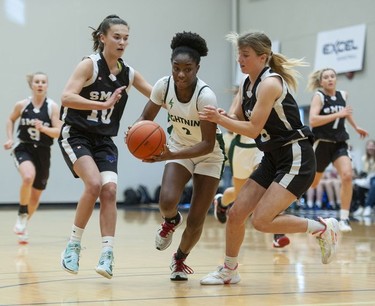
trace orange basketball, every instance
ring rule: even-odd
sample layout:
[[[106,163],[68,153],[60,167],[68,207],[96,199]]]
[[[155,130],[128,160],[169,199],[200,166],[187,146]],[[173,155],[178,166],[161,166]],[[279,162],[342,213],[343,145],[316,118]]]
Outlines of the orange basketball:
[[[127,134],[126,141],[127,146],[132,155],[139,159],[146,159],[154,155],[158,155],[162,153],[164,146],[166,142],[166,136],[164,131],[161,126],[153,121],[145,120],[138,122],[132,126],[129,130]]]

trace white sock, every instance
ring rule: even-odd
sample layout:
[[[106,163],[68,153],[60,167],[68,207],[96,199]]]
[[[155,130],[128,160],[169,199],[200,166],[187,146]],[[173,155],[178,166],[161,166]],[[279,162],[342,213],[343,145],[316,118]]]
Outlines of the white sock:
[[[321,223],[317,221],[311,219],[307,219],[308,224],[307,229],[307,233],[313,234],[324,230],[325,228],[325,226]]]
[[[103,236],[102,239],[102,252],[104,252],[108,250],[112,250],[113,249],[114,241],[114,237],[112,236]]]
[[[70,242],[81,242],[82,236],[84,231],[85,230],[74,225],[72,226],[72,230],[70,238]]]
[[[237,257],[233,257],[225,256],[224,265],[231,270],[235,270],[237,268],[238,264],[238,259]]]
[[[340,212],[340,220],[348,220],[349,218],[349,210],[341,209]]]

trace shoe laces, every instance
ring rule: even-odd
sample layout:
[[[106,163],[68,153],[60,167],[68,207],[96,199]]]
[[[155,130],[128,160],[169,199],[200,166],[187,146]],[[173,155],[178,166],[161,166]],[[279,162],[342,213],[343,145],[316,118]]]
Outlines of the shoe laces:
[[[112,261],[113,257],[113,253],[110,251],[106,251],[102,253],[100,260],[100,264],[104,264],[107,261]]]
[[[69,254],[69,255],[73,252],[77,254],[79,254],[79,253],[81,249],[81,248],[80,244],[76,243],[72,244],[69,244],[67,248],[67,254]]]
[[[318,217],[318,222],[320,222],[323,226],[324,224],[324,229],[322,230],[318,230],[314,232],[312,232],[312,235],[316,237],[317,238],[321,238],[324,233],[325,233],[327,229],[327,225],[324,219],[320,217]]]
[[[350,221],[347,219],[343,220],[341,220],[341,222],[348,226],[350,225]]]
[[[225,278],[230,278],[232,273],[237,269],[238,263],[235,269],[231,269],[225,264],[221,266],[218,266],[216,270],[217,271],[214,271],[211,275],[216,278],[227,279]]]
[[[193,269],[188,266],[184,263],[185,259],[178,259],[174,258],[174,265],[173,263],[174,272],[183,272],[187,274],[192,274],[194,273]]]
[[[174,232],[176,225],[168,222],[163,222],[162,224],[162,228],[160,234],[161,237],[165,238],[170,234]]]

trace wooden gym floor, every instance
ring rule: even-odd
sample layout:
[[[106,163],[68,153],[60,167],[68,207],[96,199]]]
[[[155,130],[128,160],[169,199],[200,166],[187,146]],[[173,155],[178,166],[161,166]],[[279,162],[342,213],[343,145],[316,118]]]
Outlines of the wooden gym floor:
[[[336,260],[328,265],[321,264],[319,248],[314,238],[306,234],[290,234],[291,244],[283,249],[272,249],[272,235],[260,233],[249,226],[240,256],[241,283],[235,285],[215,286],[201,286],[198,280],[222,263],[224,251],[224,226],[216,221],[211,213],[207,218],[203,235],[186,262],[195,271],[186,282],[170,282],[169,277],[169,264],[173,253],[176,249],[182,232],[182,227],[177,230],[171,247],[164,251],[157,251],[154,247],[154,234],[161,220],[157,209],[119,209],[115,253],[115,267],[113,280],[108,280],[95,273],[94,268],[99,258],[101,243],[98,225],[98,209],[95,210],[83,238],[79,273],[73,276],[60,268],[60,256],[69,236],[75,209],[47,208],[40,207],[29,223],[30,241],[28,245],[18,245],[16,235],[12,232],[17,208],[0,209],[1,238],[0,243],[0,305],[177,305],[184,306],[213,305],[217,306],[234,305],[375,305],[375,265],[374,256],[375,226],[371,218],[352,221],[353,232],[342,235]]]

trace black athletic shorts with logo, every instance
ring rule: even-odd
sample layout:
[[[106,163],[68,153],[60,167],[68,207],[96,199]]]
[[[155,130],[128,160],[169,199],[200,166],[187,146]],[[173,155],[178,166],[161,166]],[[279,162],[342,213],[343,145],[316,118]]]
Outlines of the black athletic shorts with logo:
[[[68,125],[63,125],[60,136],[58,140],[59,145],[66,163],[74,176],[78,179],[78,175],[73,171],[73,165],[78,158],[88,155],[92,157],[96,164],[100,172],[109,171],[113,172],[117,174],[118,156],[118,150],[111,137],[79,131]]]
[[[281,147],[270,152],[264,152],[264,156],[258,168],[249,177],[266,189],[275,181],[299,198],[307,191],[314,179],[316,170],[316,162],[313,148],[311,143],[307,138]]]
[[[342,156],[348,156],[350,159],[350,155],[348,149],[348,144],[345,142],[334,142],[322,140],[317,140],[314,144],[315,155],[317,162],[317,172],[322,174],[331,162],[333,163],[336,159]]]
[[[21,163],[25,161],[31,161],[34,165],[36,171],[36,175],[33,184],[33,188],[40,190],[45,190],[49,176],[50,162],[51,150],[49,146],[39,146],[34,144],[24,143],[19,143],[12,153],[17,169]]]

